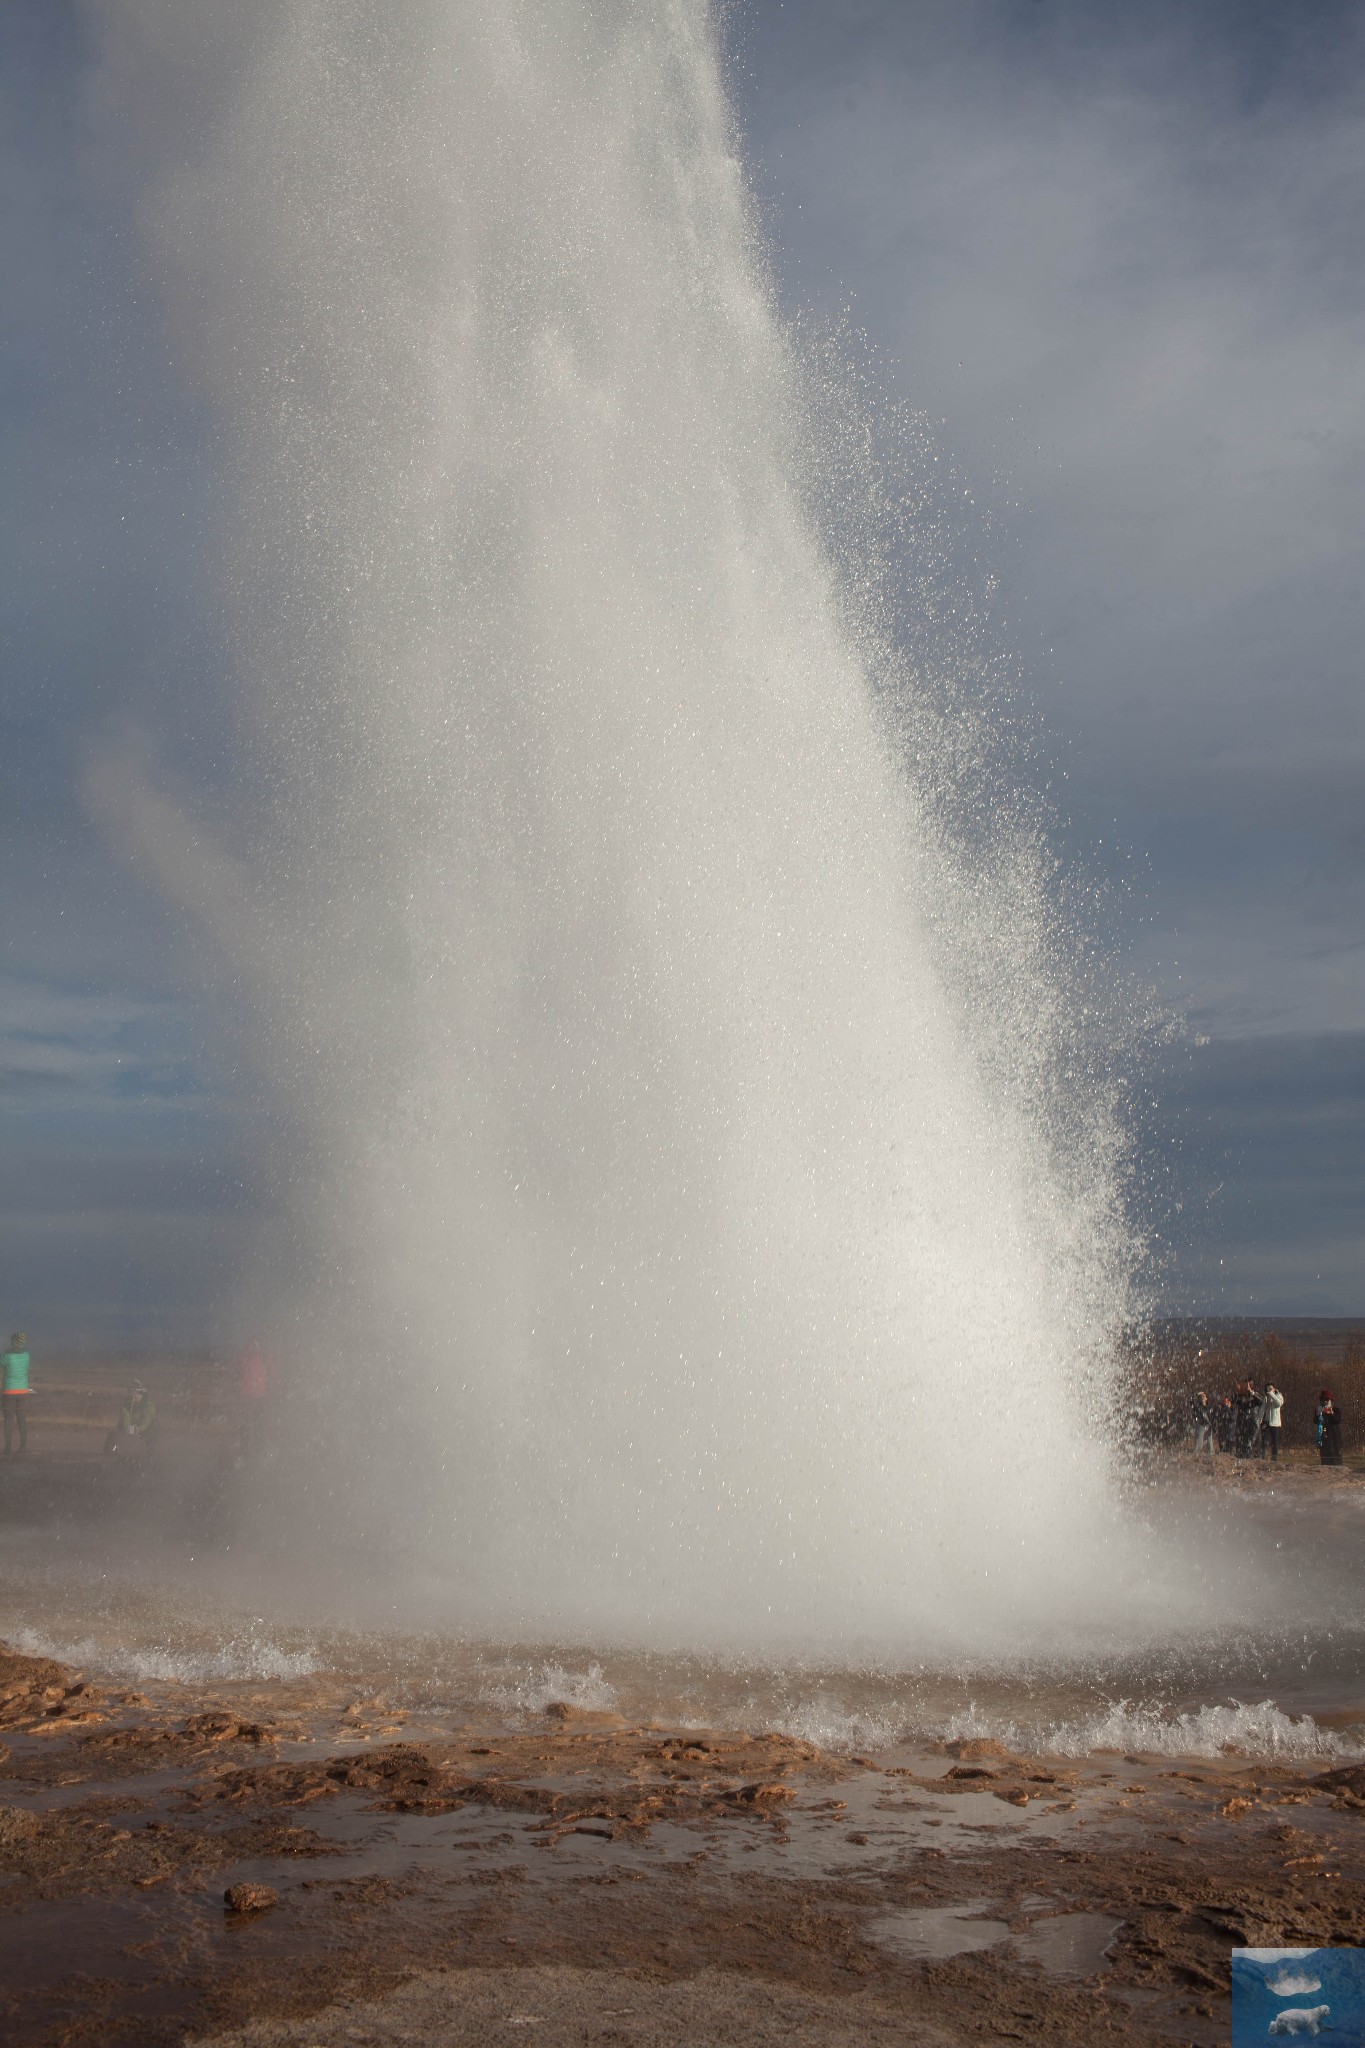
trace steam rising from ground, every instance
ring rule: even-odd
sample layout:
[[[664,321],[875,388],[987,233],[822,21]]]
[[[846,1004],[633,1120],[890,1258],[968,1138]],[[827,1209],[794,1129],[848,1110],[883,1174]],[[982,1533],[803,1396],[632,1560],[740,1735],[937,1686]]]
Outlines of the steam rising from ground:
[[[287,1483],[296,1529],[398,1569],[468,1626],[572,1638],[961,1651],[1161,1624],[1168,1602],[1114,1504],[1107,1377],[1128,1269],[1108,1111],[1080,1068],[1035,849],[1002,833],[967,860],[945,794],[964,737],[892,650],[882,601],[858,590],[811,508],[826,496],[815,450],[848,433],[838,392],[805,377],[774,307],[720,77],[713,20],[702,0],[236,0],[115,0],[103,10],[106,101],[143,147],[142,214],[183,363],[222,423],[224,599],[238,674],[238,751],[218,838],[112,760],[97,773],[96,797],[231,963],[280,1129],[272,1285],[304,1386]]]

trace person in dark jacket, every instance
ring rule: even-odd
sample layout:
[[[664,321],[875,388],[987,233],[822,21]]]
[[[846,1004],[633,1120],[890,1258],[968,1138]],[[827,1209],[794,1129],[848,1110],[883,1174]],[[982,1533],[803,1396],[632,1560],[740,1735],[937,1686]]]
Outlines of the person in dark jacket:
[[[1342,1413],[1330,1390],[1325,1389],[1320,1392],[1315,1418],[1316,1432],[1321,1464],[1339,1466],[1343,1465]]]
[[[1258,1430],[1258,1414],[1261,1398],[1250,1379],[1238,1382],[1235,1397],[1235,1430],[1236,1456],[1244,1459],[1252,1455]]]
[[[1232,1398],[1224,1395],[1216,1408],[1216,1419],[1217,1446],[1220,1451],[1230,1454],[1234,1452],[1236,1447],[1236,1412]]]
[[[1211,1456],[1214,1451],[1214,1430],[1215,1412],[1210,1403],[1206,1392],[1199,1390],[1192,1399],[1190,1420],[1193,1439],[1193,1448],[1196,1453],[1207,1451]]]
[[[121,1405],[118,1422],[108,1434],[104,1447],[106,1454],[136,1442],[140,1443],[144,1454],[150,1454],[154,1448],[159,1429],[154,1401],[143,1383],[136,1381]]]

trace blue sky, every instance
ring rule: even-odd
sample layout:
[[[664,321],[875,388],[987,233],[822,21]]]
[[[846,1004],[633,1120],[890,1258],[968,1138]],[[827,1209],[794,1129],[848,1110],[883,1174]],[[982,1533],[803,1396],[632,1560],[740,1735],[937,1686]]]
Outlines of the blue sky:
[[[1079,5],[1033,0],[829,6],[739,0],[730,30],[739,114],[786,304],[849,317],[869,335],[896,395],[925,413],[992,531],[1006,632],[1043,734],[1042,767],[1068,850],[1115,883],[1116,938],[1186,1026],[1153,1082],[1145,1177],[1161,1194],[1168,1299],[1229,1312],[1365,1312],[1365,1005],[1361,561],[1365,418],[1365,13],[1340,5]],[[213,1308],[261,1197],[251,1163],[257,1113],[177,916],[110,851],[80,793],[90,752],[135,720],[211,784],[226,670],[207,597],[213,430],[173,377],[155,306],[138,275],[127,188],[109,184],[89,143],[92,10],[54,0],[12,0],[0,14],[8,347],[0,378],[6,457],[0,820],[6,886],[0,913],[1,1315],[39,1325],[53,1342],[176,1341],[213,1334]]]

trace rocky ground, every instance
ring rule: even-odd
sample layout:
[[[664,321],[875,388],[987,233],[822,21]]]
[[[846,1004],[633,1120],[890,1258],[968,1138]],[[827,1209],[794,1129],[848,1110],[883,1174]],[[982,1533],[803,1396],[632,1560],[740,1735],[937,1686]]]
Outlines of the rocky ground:
[[[1365,1942],[1365,1767],[1312,1768],[1118,1754],[1046,1761],[972,1741],[872,1758],[834,1756],[785,1735],[642,1726],[560,1703],[515,1725],[455,1726],[404,1716],[333,1677],[251,1688],[110,1690],[61,1665],[8,1653],[0,1657],[0,1898],[5,1954],[0,2034],[18,2044],[202,2044],[222,2048],[397,2042],[932,2044],[1220,2043],[1228,2038],[1229,1948]]]

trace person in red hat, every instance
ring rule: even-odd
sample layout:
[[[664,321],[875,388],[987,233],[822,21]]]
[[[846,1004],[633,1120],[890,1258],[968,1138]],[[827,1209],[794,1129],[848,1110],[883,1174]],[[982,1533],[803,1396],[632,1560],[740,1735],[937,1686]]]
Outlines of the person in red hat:
[[[238,1368],[238,1388],[240,1415],[240,1453],[243,1458],[256,1453],[263,1443],[265,1432],[265,1417],[271,1379],[271,1370],[259,1341],[253,1337],[242,1354]]]

